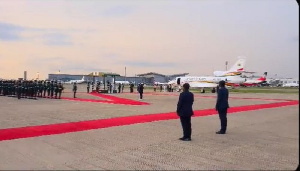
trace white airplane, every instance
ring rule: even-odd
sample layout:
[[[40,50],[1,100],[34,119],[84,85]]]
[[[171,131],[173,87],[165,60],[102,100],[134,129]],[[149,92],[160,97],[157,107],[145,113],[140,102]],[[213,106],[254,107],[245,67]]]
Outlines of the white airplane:
[[[175,84],[176,83],[175,80],[171,80],[173,81],[165,82],[154,82],[155,85],[164,85]]]
[[[246,59],[243,57],[238,57],[238,61],[227,71],[215,71],[214,70],[213,75],[217,77],[227,76],[231,76],[240,75],[244,72],[246,72],[245,70],[244,70]],[[248,73],[254,73],[252,72],[247,72]]]
[[[171,79],[168,83],[168,84],[175,85],[176,83],[176,79],[172,80]]]
[[[265,73],[259,78],[253,79],[247,79],[244,83],[240,84],[247,87],[248,86],[257,86],[259,84],[267,82],[266,79],[267,76],[267,72],[263,72]]]
[[[153,83],[156,85],[160,85],[169,84],[167,83],[155,82]]]
[[[226,85],[231,85],[244,83],[246,80],[246,78],[243,78],[239,76],[235,76],[217,77],[212,77],[214,76],[207,77],[203,77],[189,76],[187,77],[176,77],[176,82],[179,89],[180,90],[184,83],[189,83],[190,87],[195,88],[202,88],[203,93],[204,92],[204,88],[215,88],[217,87],[219,82],[222,80],[226,82]]]
[[[128,81],[115,81],[116,84],[120,84],[118,83],[128,85],[131,83]]]
[[[71,80],[63,83],[68,84],[72,84],[76,82],[78,84],[84,83],[85,82],[84,77],[84,75],[81,80]]]
[[[285,83],[287,84],[283,84],[282,87],[299,87],[299,84],[297,83]]]

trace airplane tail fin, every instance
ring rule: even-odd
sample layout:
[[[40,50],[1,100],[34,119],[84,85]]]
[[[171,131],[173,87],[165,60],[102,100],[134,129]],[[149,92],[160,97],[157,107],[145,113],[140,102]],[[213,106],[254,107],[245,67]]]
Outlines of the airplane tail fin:
[[[81,80],[84,81],[85,76],[83,76]]]
[[[244,71],[245,64],[246,60],[245,57],[239,57],[238,61],[231,67],[229,71],[232,72],[240,72]]]
[[[263,72],[265,73],[257,80],[265,81],[267,76],[267,72]]]

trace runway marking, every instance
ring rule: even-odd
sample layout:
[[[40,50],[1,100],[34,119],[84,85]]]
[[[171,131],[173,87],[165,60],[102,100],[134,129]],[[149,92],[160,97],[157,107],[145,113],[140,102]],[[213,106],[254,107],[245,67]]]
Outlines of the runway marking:
[[[75,122],[54,124],[46,125],[33,126],[14,128],[0,129],[0,141],[11,140],[23,138],[37,137],[42,136],[60,134],[75,132],[106,128],[118,126],[130,125],[140,123],[146,123],[155,121],[159,121],[177,119],[178,117],[175,112],[168,112],[170,113],[150,114],[133,116],[121,117],[106,119],[92,120]],[[229,114],[240,112],[250,111],[264,109],[281,107],[295,105],[299,104],[299,100],[295,100],[291,101],[279,102],[274,103],[264,104],[252,105],[233,107],[229,108],[228,113]],[[214,115],[218,112],[213,109],[206,109],[204,110],[198,110],[194,111],[194,117],[199,117],[203,116]]]

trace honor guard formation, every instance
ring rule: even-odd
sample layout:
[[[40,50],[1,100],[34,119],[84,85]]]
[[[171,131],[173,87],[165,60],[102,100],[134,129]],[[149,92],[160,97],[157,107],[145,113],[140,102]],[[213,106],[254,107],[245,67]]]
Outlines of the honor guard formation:
[[[52,80],[51,81],[47,80],[38,80],[30,81],[24,80],[26,81],[20,80],[1,80],[0,83],[0,96],[15,97],[19,99],[24,98],[31,99],[44,98],[59,99],[61,98],[61,94],[64,88],[61,82],[56,81]]]

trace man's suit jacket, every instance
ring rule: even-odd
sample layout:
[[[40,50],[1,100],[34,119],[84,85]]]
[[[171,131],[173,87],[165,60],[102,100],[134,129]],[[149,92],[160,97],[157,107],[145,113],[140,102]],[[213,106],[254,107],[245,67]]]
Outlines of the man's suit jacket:
[[[217,93],[218,93],[216,105],[216,110],[221,110],[229,108],[228,99],[228,89],[227,89],[224,87],[223,87],[219,89]]]
[[[193,111],[192,106],[194,101],[194,97],[193,93],[192,93],[188,91],[185,91],[180,94],[179,99],[177,106],[177,114],[180,116],[186,117],[191,116],[194,114]]]
[[[139,87],[139,93],[143,93],[144,87],[145,86],[141,85]]]

